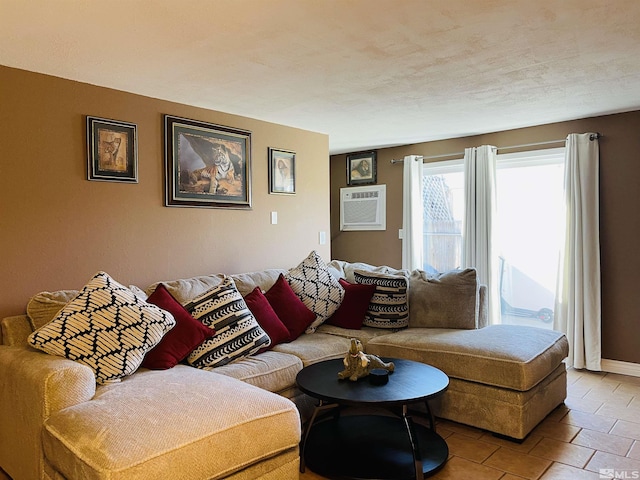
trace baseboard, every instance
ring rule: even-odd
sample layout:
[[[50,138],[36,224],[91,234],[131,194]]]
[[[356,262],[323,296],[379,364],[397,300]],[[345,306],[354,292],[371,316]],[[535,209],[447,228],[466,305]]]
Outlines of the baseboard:
[[[636,363],[617,361],[618,360],[601,359],[601,369],[606,372],[627,375],[631,376],[640,377],[640,364]]]

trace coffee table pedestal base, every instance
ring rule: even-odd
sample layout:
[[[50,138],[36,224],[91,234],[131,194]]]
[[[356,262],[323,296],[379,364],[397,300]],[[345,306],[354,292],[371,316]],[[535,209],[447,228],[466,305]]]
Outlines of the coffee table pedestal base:
[[[304,450],[304,458],[306,466],[316,473],[329,478],[350,479],[416,479],[416,462],[404,419],[396,417],[373,415],[346,415],[315,423],[310,429]],[[448,445],[435,431],[418,424],[413,424],[413,430],[416,437],[422,466],[423,476],[428,476],[438,470],[448,459]]]

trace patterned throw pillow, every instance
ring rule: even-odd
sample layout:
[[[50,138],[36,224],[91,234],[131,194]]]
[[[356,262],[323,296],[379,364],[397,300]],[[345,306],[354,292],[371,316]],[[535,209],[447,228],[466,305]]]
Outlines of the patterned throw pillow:
[[[112,382],[135,372],[142,362],[146,353],[159,343],[165,333],[175,325],[175,320],[171,314],[155,306],[142,301],[130,290],[117,282],[104,272],[98,272],[87,284],[73,300],[66,304],[53,320],[31,334],[28,339],[30,345],[49,354],[62,356],[89,366],[95,373],[97,383],[102,384]]]
[[[191,352],[187,358],[188,363],[196,367],[218,367],[252,354],[270,345],[270,339],[258,323],[230,277],[225,277],[220,285],[212,288],[184,305],[191,315],[216,332],[214,336],[206,340]]]
[[[376,289],[371,299],[363,324],[365,326],[387,329],[397,329],[407,327],[409,320],[408,295],[408,279],[402,275],[392,275],[374,272],[356,270],[354,273],[356,283],[368,285],[375,285]]]
[[[326,264],[316,251],[312,251],[298,266],[292,269],[286,274],[285,278],[295,293],[310,310],[315,313],[317,319],[307,328],[306,333],[312,333],[338,309],[344,297],[344,289],[330,272]]]

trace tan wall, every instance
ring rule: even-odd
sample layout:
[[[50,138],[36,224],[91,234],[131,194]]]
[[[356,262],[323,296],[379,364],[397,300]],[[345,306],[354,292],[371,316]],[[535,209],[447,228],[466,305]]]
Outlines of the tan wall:
[[[122,283],[145,287],[152,282],[209,273],[237,273],[268,268],[294,266],[315,248],[324,259],[329,259],[330,247],[318,245],[318,231],[329,231],[329,191],[328,136],[209,110],[183,105],[0,66],[0,317],[22,313],[30,296],[40,291],[80,287],[97,271],[104,270]],[[253,207],[251,211],[164,207],[163,148],[163,114],[170,114],[252,131],[252,179]],[[85,115],[123,120],[137,124],[139,141],[139,184],[86,181]],[[267,150],[268,146],[297,151],[297,195],[268,195]],[[270,211],[278,211],[278,225],[270,225]]]
[[[391,165],[390,160],[413,154],[428,156],[461,152],[467,147],[489,144],[500,147],[562,139],[568,134],[595,131],[605,135],[600,141],[600,206],[602,290],[602,338],[603,358],[636,363],[640,363],[640,346],[638,332],[640,325],[640,297],[637,293],[638,282],[635,276],[640,270],[640,250],[637,245],[640,234],[640,216],[637,212],[640,202],[640,111],[590,118],[464,138],[424,143],[401,147],[378,150],[378,183],[387,185],[387,230],[383,232],[339,232],[339,188],[346,186],[346,155],[331,156],[331,195],[332,257],[349,261],[359,261],[401,267],[401,242],[398,238],[398,230],[402,225],[402,164]]]

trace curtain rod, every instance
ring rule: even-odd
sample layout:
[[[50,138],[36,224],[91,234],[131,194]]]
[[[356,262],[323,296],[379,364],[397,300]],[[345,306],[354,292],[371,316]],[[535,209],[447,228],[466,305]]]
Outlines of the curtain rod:
[[[508,150],[521,148],[528,147],[543,146],[563,143],[567,142],[565,138],[560,140],[556,140],[524,144],[514,145],[502,147],[497,147],[497,150]],[[423,160],[429,160],[445,158],[450,157],[460,157],[464,156],[464,152],[456,152],[454,153],[444,154],[428,156],[422,156]],[[590,135],[588,139],[592,141],[603,137],[603,135],[597,132]],[[390,164],[401,163],[405,160],[402,159],[392,159],[390,162]]]

